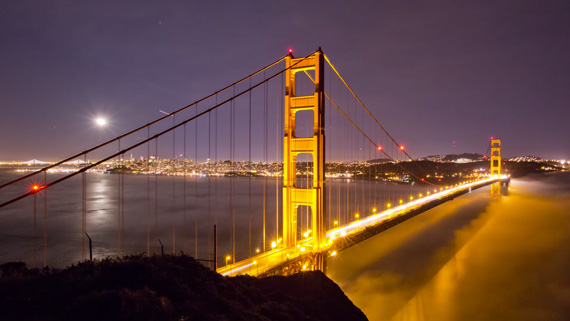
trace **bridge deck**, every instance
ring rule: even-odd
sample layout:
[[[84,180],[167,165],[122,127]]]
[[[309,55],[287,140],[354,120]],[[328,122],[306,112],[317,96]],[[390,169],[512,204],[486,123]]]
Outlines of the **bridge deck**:
[[[489,178],[446,189],[441,191],[367,217],[338,228],[327,231],[326,235],[329,242],[320,251],[330,251],[334,256],[334,253],[345,249],[390,227],[400,223],[418,214],[465,193],[471,189],[475,189],[505,179],[504,178]],[[235,263],[217,269],[218,273],[227,276],[246,274],[255,276],[264,274],[286,263],[294,261],[309,253],[314,252],[310,245],[311,238],[306,238],[299,241],[297,247],[277,247],[272,250]]]

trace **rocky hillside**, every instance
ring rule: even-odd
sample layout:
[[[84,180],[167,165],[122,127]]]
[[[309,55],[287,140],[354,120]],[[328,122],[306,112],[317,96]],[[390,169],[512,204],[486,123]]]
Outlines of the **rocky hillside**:
[[[60,271],[46,270],[42,271],[26,269],[24,263],[9,263],[1,266],[0,291],[1,320],[242,320],[367,320],[366,316],[348,299],[337,285],[320,272],[307,272],[288,277],[272,277],[260,279],[247,276],[233,277],[223,277],[186,256],[145,257],[133,256],[120,259],[108,259],[98,262],[85,262]]]

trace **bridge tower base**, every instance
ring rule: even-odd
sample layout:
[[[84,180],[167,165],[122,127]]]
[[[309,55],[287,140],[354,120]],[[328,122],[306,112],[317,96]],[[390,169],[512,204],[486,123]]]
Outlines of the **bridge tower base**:
[[[288,260],[282,264],[271,269],[263,273],[257,275],[257,277],[265,277],[278,275],[282,276],[286,276],[298,273],[305,271],[313,271],[318,270],[324,273],[326,272],[326,262],[327,252],[316,252],[314,253],[308,253],[301,256],[292,260]]]

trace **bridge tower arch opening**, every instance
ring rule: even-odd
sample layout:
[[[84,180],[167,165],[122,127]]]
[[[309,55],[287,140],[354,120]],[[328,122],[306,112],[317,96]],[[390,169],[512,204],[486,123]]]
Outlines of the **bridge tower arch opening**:
[[[308,57],[295,58],[290,54],[286,59],[284,117],[284,141],[283,204],[283,246],[296,246],[297,238],[297,211],[299,206],[306,206],[310,208],[311,226],[311,243],[313,251],[318,252],[326,240],[325,219],[325,177],[324,173],[325,165],[325,135],[324,72],[324,57],[320,49]],[[308,184],[307,188],[301,188],[297,186],[297,155],[306,153],[312,155],[313,167],[312,184]],[[296,73],[310,71],[314,86],[314,92],[308,95],[296,96]],[[302,133],[296,134],[296,125],[297,117],[307,113],[299,111],[312,111],[313,117],[313,133],[308,137],[303,137]]]

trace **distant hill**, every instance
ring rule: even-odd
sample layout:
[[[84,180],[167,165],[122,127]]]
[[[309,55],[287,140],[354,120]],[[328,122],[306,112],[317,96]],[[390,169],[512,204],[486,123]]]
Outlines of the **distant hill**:
[[[368,160],[367,162],[371,164],[379,164],[391,162],[393,160],[386,158],[379,158],[381,159],[376,159]]]
[[[506,159],[507,161],[516,162],[539,162],[543,161],[540,157],[532,156],[517,156],[515,157],[510,157]]]
[[[464,162],[477,161],[486,160],[482,154],[472,153],[464,153],[460,154],[437,155],[432,155],[420,158],[418,160],[432,161],[437,162]]]

